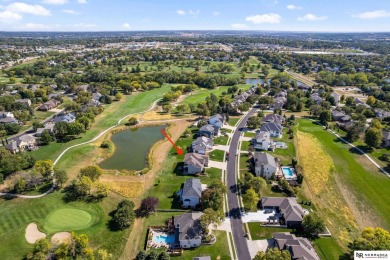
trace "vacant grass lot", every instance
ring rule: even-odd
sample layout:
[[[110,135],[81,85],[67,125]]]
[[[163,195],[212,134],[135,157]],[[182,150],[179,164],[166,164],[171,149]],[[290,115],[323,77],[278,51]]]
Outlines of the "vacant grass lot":
[[[278,142],[282,142],[286,143],[287,147],[288,148],[284,149],[276,148],[274,152],[268,152],[271,154],[276,157],[280,159],[282,165],[291,165],[292,159],[296,157],[296,151],[294,141],[294,139],[290,139],[290,135],[287,134],[288,129],[284,129],[284,133],[282,137],[278,139],[274,139],[274,141]]]
[[[316,239],[313,243],[314,247],[315,248],[317,253],[320,257],[321,259],[326,260],[330,260],[339,259],[340,256],[344,253],[340,247],[338,245],[336,241],[333,237],[324,237]]]
[[[383,194],[390,194],[390,180],[385,175],[370,167],[370,163],[360,155],[354,154],[347,145],[339,141],[333,135],[311,121],[302,119],[298,121],[298,139],[300,133],[309,134],[311,142],[316,143],[316,150],[320,149],[322,154],[331,158],[332,164],[329,168],[333,174],[327,175],[338,179],[331,179],[326,183],[322,183],[326,193],[332,193],[341,199],[341,191],[353,212],[353,217],[357,219],[359,226],[381,226],[388,229],[390,225],[390,204],[384,199]],[[330,209],[323,208],[322,204],[329,200],[321,194],[311,198],[314,200],[317,196],[319,212],[328,216],[325,219],[339,218],[347,212],[342,209],[346,206],[346,203],[341,204],[334,208],[334,213],[325,212]],[[299,153],[298,151],[299,159],[303,155],[308,157],[306,161],[311,164],[322,165],[324,160],[316,157],[314,152],[308,147],[304,147],[307,142],[298,140]],[[319,181],[315,187],[310,187],[315,180],[311,182],[310,177],[304,176],[312,195],[321,190]],[[343,225],[336,220],[332,220],[334,226],[341,225],[339,228],[344,228],[349,225]],[[343,231],[341,237],[348,238],[347,231]],[[305,175],[308,170],[304,165]],[[301,159],[297,161],[302,164]],[[350,222],[350,217],[348,217],[348,222]],[[325,178],[320,176],[317,178]],[[309,175],[313,173],[308,172]]]
[[[228,123],[230,126],[235,126],[241,117],[230,117]]]
[[[227,145],[228,140],[228,136],[220,136],[218,137],[213,140],[215,145],[219,144],[220,145]]]
[[[252,240],[257,240],[268,239],[272,238],[272,234],[274,233],[281,232],[292,232],[292,229],[284,228],[265,227],[260,225],[260,222],[248,222],[248,225]]]

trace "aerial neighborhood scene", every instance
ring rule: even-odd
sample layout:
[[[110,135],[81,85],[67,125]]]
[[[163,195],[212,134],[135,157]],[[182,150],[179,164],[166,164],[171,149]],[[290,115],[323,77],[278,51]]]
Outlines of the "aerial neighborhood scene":
[[[204,1],[156,0],[133,1],[61,0],[3,0],[0,8],[0,260],[165,260],[169,259],[200,260],[311,260],[390,259],[390,1],[334,1],[263,0],[242,2],[229,0]]]

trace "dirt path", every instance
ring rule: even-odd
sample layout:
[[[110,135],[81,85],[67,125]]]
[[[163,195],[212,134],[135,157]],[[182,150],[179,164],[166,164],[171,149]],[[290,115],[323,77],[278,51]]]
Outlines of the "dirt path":
[[[165,140],[153,148],[152,155],[152,159],[153,163],[152,168],[144,177],[144,192],[150,189],[155,179],[156,175],[160,170],[167,155],[171,148],[171,144]],[[136,220],[134,224],[123,253],[120,259],[133,259],[138,252],[138,250],[143,242],[145,238],[140,236],[143,232],[144,225],[146,219],[142,218]],[[186,120],[176,120],[176,122],[173,122],[171,126],[168,130],[168,134],[171,136],[172,140],[176,141],[181,135],[193,122]],[[138,205],[140,198],[133,200]]]

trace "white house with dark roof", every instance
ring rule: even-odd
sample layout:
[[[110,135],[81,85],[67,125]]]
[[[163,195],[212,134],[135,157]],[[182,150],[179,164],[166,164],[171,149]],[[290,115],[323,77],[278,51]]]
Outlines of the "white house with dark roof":
[[[60,122],[73,123],[76,121],[76,116],[72,113],[68,113],[64,114],[61,114],[57,115],[54,119],[54,123]]]
[[[204,136],[201,136],[196,139],[196,140],[192,142],[191,148],[194,153],[205,154],[206,154],[206,152],[211,150],[212,149],[214,144],[213,140],[209,138]]]
[[[271,137],[275,137],[279,138],[282,137],[283,133],[283,126],[280,124],[273,122],[265,122],[267,123],[263,123],[260,127],[260,131],[263,132],[269,132],[271,136]]]
[[[251,141],[252,144],[255,149],[262,150],[268,150],[273,148],[273,146],[274,142],[271,140],[269,132],[257,132],[255,136]]]
[[[256,176],[260,176],[266,178],[271,178],[273,174],[278,175],[280,171],[279,162],[279,160],[271,155],[267,153],[262,153],[256,152],[253,157],[252,159],[252,163],[254,170]]]
[[[271,122],[282,125],[285,121],[284,117],[278,114],[269,114],[265,115],[262,119],[262,121],[267,123]]]
[[[279,232],[273,234],[274,246],[281,250],[288,250],[291,256],[291,259],[304,260],[320,260],[320,258],[317,254],[310,241],[306,238],[301,237],[297,237],[293,234],[286,232]]]
[[[193,212],[191,213],[186,213],[182,215],[174,217],[175,237],[175,245],[176,245],[182,248],[192,248],[199,247],[201,244],[203,232],[203,229],[200,222],[200,217],[204,214],[201,212]]]
[[[382,130],[382,146],[385,147],[390,147],[390,131]]]
[[[187,174],[192,175],[203,172],[206,166],[207,167],[208,166],[209,158],[207,155],[205,155],[194,153],[187,153],[184,158],[184,174]]]
[[[200,180],[201,179],[191,178],[185,181],[183,188],[181,192],[180,198],[182,202],[182,206],[185,208],[193,208],[197,207],[200,203],[202,194],[202,184]]]
[[[210,124],[206,124],[201,127],[198,132],[198,136],[205,136],[209,138],[213,138],[217,136],[218,136],[220,128],[214,126]]]
[[[285,224],[287,227],[294,228],[301,227],[304,216],[307,214],[307,211],[302,208],[297,202],[296,197],[262,197],[261,200],[261,205],[264,210],[269,209],[276,210],[277,213],[280,214],[280,220],[284,219]]]

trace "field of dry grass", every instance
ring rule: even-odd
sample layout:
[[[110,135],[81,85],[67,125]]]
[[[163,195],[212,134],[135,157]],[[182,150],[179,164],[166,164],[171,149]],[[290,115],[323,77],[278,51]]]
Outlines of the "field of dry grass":
[[[325,221],[326,225],[330,230],[334,237],[340,241],[344,248],[351,240],[351,236],[358,231],[358,226],[355,217],[352,212],[342,194],[336,182],[335,175],[334,164],[330,155],[325,152],[320,143],[313,135],[299,131],[297,134],[298,159],[299,163],[304,168],[305,180],[303,187],[305,195],[312,200],[316,207],[319,214]]]

